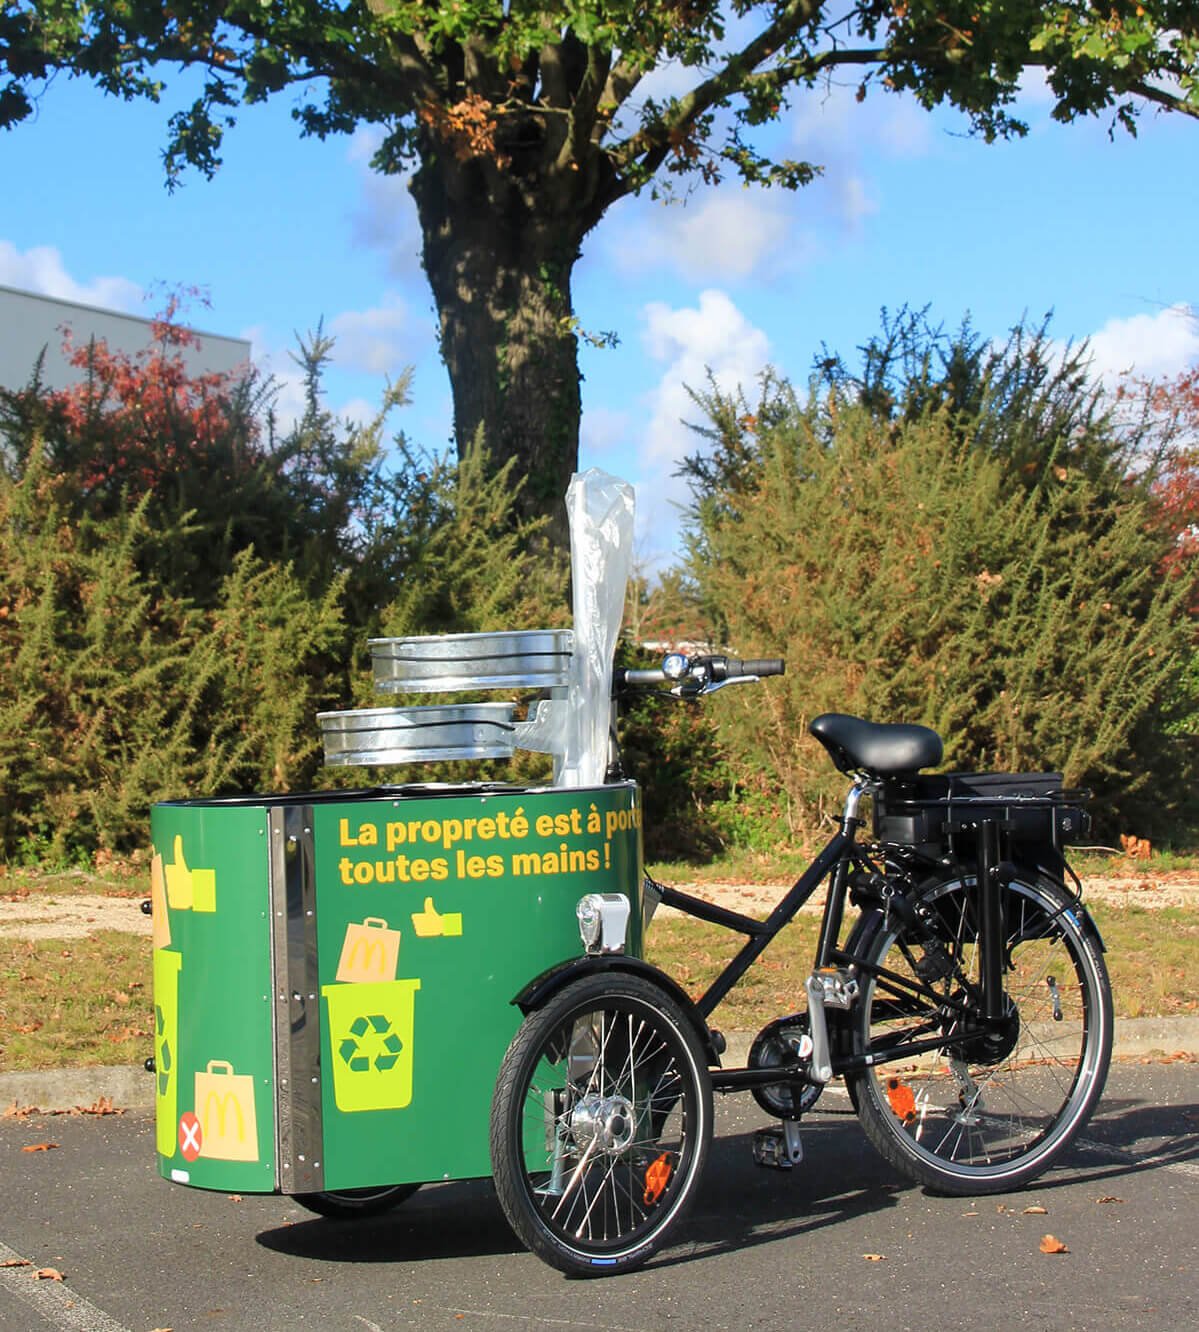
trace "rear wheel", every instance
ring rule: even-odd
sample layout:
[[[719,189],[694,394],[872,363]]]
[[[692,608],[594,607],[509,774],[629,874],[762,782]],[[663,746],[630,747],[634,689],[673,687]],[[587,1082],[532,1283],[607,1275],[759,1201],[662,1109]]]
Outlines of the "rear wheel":
[[[1057,884],[1036,874],[1003,889],[1005,1018],[982,1036],[975,1012],[979,979],[977,897],[972,876],[935,881],[916,895],[917,919],[880,924],[863,949],[862,988],[854,1018],[858,1050],[878,1062],[847,1078],[864,1131],[887,1160],[917,1182],[947,1194],[983,1194],[1019,1188],[1050,1166],[1084,1124],[1102,1092],[1110,1058],[1113,1019],[1110,987],[1099,944],[1070,897]],[[923,1054],[895,1060],[896,1046],[941,1036],[941,1042]]]
[[[379,1215],[401,1204],[418,1191],[420,1184],[405,1184],[292,1195],[294,1201],[312,1212],[332,1219],[352,1219]]]
[[[545,1262],[572,1276],[609,1275],[639,1267],[659,1248],[694,1196],[712,1132],[712,1102],[706,1060],[691,1024],[674,1000],[640,977],[608,973],[584,978],[567,986],[524,1021],[501,1065],[492,1107],[491,1148],[496,1189],[505,1214],[520,1239]]]

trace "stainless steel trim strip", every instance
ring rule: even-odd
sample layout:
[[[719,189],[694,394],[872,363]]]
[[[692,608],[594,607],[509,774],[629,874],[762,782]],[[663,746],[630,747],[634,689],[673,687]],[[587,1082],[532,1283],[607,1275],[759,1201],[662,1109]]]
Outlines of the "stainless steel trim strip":
[[[323,1189],[323,1132],[321,1098],[321,1033],[315,902],[315,869],[311,806],[276,806],[269,810],[274,1014],[275,1020],[276,1084],[278,1155],[278,1187],[283,1193],[318,1192]]]

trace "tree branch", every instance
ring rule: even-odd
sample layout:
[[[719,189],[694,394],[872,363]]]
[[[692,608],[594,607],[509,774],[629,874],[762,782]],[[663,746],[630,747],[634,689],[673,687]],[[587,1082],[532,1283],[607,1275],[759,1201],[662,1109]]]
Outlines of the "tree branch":
[[[1171,110],[1199,119],[1199,107],[1185,99],[1143,82],[1139,81],[1129,85],[1128,90],[1150,102]]]
[[[644,153],[643,165],[655,164],[650,169],[654,171],[670,151],[670,136],[690,127],[708,110],[744,86],[761,63],[772,55],[818,13],[821,7],[819,0],[792,0],[772,23],[740,50],[729,57],[721,69],[671,105],[670,112],[651,127],[645,127],[611,151],[619,169],[623,170],[638,156]]]
[[[611,53],[595,46],[589,46],[587,53],[587,64],[571,107],[568,135],[558,155],[557,168],[566,169],[571,161],[578,163],[584,159],[596,123],[598,107],[606,86],[611,65]]]

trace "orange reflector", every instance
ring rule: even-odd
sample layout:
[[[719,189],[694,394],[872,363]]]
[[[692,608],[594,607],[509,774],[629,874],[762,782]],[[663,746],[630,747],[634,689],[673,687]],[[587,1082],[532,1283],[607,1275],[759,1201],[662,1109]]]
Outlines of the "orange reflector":
[[[644,1200],[647,1205],[653,1205],[659,1200],[666,1188],[672,1173],[672,1166],[667,1154],[663,1153],[647,1167],[645,1178]]]
[[[916,1118],[916,1107],[915,1098],[911,1088],[896,1077],[890,1077],[886,1083],[887,1096],[893,1113],[906,1125]]]

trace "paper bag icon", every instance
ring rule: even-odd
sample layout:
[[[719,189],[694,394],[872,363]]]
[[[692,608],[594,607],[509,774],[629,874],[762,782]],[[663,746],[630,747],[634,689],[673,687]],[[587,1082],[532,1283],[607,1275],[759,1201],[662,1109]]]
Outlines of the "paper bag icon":
[[[155,950],[169,948],[171,940],[163,860],[160,854],[154,854],[151,865],[152,946]]]
[[[395,980],[401,937],[401,931],[390,929],[385,919],[368,917],[360,924],[350,923],[347,927],[335,980],[341,982],[370,983]]]
[[[229,1062],[213,1060],[208,1063],[206,1072],[195,1072],[195,1114],[201,1126],[201,1157],[235,1161],[257,1161],[258,1147],[253,1078],[248,1075],[237,1075]]]

